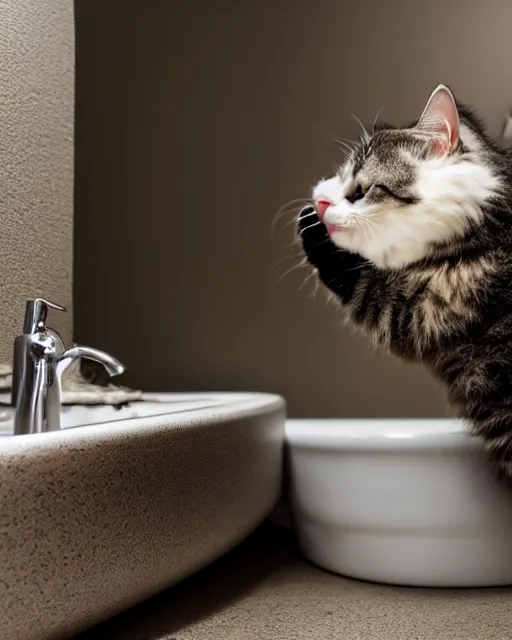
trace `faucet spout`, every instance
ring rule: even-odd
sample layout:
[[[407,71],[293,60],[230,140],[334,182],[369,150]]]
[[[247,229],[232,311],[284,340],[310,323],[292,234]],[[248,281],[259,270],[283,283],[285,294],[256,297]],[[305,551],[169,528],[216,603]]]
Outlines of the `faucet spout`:
[[[70,363],[71,359],[78,358],[86,358],[97,362],[103,365],[110,377],[118,376],[124,373],[125,367],[121,362],[111,355],[98,349],[80,345],[77,345],[66,350],[60,359],[60,363],[65,364],[64,368],[59,367],[60,374],[66,366]]]

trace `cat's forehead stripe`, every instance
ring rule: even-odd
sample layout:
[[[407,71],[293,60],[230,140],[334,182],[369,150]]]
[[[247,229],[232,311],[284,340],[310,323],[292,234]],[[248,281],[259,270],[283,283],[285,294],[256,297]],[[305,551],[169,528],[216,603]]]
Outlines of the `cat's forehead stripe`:
[[[414,183],[416,178],[416,168],[417,164],[414,158],[414,143],[409,140],[407,135],[402,132],[393,131],[387,136],[382,133],[375,134],[366,145],[362,147],[354,162],[352,173],[353,178],[360,179],[369,184],[385,180],[398,189],[403,190],[409,189]]]

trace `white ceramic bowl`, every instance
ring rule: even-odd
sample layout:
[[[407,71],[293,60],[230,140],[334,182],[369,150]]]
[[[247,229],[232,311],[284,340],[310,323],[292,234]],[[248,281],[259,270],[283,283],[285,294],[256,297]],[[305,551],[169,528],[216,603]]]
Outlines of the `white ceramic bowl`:
[[[288,420],[286,430],[288,447],[290,495],[294,524],[303,554],[320,567],[351,577],[393,584],[438,587],[474,587],[512,584],[512,493],[499,484],[477,443],[466,434],[459,420]]]

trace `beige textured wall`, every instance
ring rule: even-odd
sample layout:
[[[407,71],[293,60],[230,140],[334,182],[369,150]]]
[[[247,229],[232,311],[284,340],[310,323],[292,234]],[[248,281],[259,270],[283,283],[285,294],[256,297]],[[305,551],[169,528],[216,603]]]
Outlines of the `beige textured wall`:
[[[0,214],[2,237],[0,268],[0,303],[1,307],[0,362],[10,362],[12,355],[12,341],[22,328],[25,299],[42,295],[71,308],[72,294],[73,161],[74,53],[73,3],[69,0],[2,0],[0,4]],[[52,318],[53,325],[61,330],[68,341],[71,337],[72,318],[70,313],[60,318]]]
[[[371,352],[366,342],[341,326],[338,313],[319,296],[313,302],[300,287],[305,275],[297,270],[278,281],[291,262],[276,263],[286,254],[290,233],[281,226],[271,242],[270,224],[280,204],[309,193],[309,186],[332,167],[338,155],[329,135],[354,137],[357,130],[351,111],[370,123],[381,106],[386,105],[383,116],[399,123],[418,116],[431,89],[439,82],[449,83],[461,98],[477,105],[496,131],[511,100],[512,6],[509,0],[409,2],[298,0],[294,3],[181,0],[143,3],[126,1],[78,4],[76,323],[77,338],[112,350],[132,368],[128,381],[149,389],[260,389],[280,392],[287,398],[291,415],[400,416],[442,415],[446,410],[443,392],[423,371]]]

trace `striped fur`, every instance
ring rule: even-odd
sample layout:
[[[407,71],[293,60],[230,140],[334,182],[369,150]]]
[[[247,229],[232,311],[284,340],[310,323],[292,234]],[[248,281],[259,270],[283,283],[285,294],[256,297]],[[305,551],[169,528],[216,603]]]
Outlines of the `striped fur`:
[[[450,399],[457,407],[500,470],[512,478],[512,160],[509,151],[500,149],[484,132],[479,122],[466,108],[459,106],[461,123],[467,130],[470,143],[465,145],[464,136],[451,155],[451,163],[471,162],[485,166],[500,185],[494,192],[479,200],[452,201],[450,206],[460,207],[461,212],[470,211],[462,231],[454,230],[452,237],[441,236],[439,243],[431,240],[419,260],[403,261],[397,266],[377,263],[364,253],[364,243],[358,253],[340,243],[316,215],[314,207],[306,207],[299,216],[299,233],[308,262],[315,270],[320,280],[340,301],[351,323],[360,329],[377,344],[403,359],[424,364],[448,386]],[[353,156],[341,169],[339,175],[357,181],[358,173],[363,171],[372,141],[371,136],[356,162]],[[424,197],[408,206],[429,206]],[[444,206],[438,195],[437,207]]]

